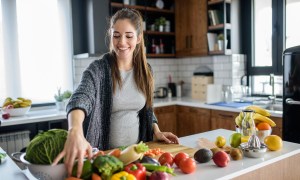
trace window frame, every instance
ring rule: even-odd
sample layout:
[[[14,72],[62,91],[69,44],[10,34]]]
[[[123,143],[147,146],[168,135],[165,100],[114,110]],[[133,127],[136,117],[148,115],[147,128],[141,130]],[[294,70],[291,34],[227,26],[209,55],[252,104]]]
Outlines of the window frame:
[[[268,75],[272,73],[276,75],[282,75],[283,70],[282,55],[283,51],[285,47],[285,16],[286,0],[272,0],[272,27],[273,25],[272,32],[272,66],[268,66],[256,67],[252,66],[254,59],[254,44],[255,46],[254,37],[254,0],[242,0],[241,3],[241,16],[243,20],[241,24],[242,32],[242,53],[247,54],[247,86],[251,85],[250,78],[251,76],[260,75]],[[259,95],[258,93],[254,95]],[[265,94],[261,96],[266,96]]]
[[[9,0],[1,1],[2,14],[5,14],[5,16],[2,16],[2,22],[5,21],[5,22],[9,21],[10,23],[8,25],[4,23],[5,25],[5,32],[9,31],[9,35],[5,34],[7,38],[12,39],[12,41],[5,41],[7,42],[4,47],[5,52],[8,48],[11,53],[7,53],[8,59],[14,59],[14,61],[4,61],[4,67],[8,69],[12,69],[12,67],[19,70],[8,72],[7,74],[14,80],[13,82],[18,85],[10,85],[13,83],[9,81],[10,84],[7,89],[9,89],[8,91],[13,93],[6,95],[0,96],[0,104],[6,97],[10,97],[15,98],[19,96],[24,96],[15,94],[22,94],[15,90],[15,86],[22,87],[22,83],[19,77],[20,75],[15,73],[20,71],[19,62],[19,47],[18,42],[19,44],[17,25],[18,20],[17,19],[17,0]],[[64,21],[66,21],[66,17],[70,18],[65,26],[69,27],[62,33],[70,33],[66,37],[66,42],[70,45],[64,46],[68,51],[68,55],[64,55],[64,58],[67,58],[67,63],[70,64],[67,75],[68,81],[65,83],[63,83],[63,88],[67,88],[69,90],[73,91],[74,87],[74,78],[73,57],[74,53],[73,48],[73,41],[72,37],[73,33],[72,24],[71,3],[73,3],[69,0],[67,1],[60,1],[60,8],[65,14],[68,13],[68,16],[64,16]],[[48,99],[44,101],[39,99],[35,102],[31,97],[25,96],[33,101],[32,107],[42,107],[51,106],[55,105],[55,99]],[[11,58],[12,54],[18,58]],[[53,96],[57,92],[53,91]],[[4,21],[3,17],[6,17]],[[12,28],[13,32],[10,32]],[[63,5],[64,9],[61,8]]]

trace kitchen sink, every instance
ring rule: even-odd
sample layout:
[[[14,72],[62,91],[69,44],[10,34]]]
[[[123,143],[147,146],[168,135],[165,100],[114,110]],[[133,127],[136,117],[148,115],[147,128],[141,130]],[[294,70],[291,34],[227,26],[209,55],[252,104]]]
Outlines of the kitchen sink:
[[[279,104],[275,103],[277,104],[270,104],[266,107],[264,108],[271,111],[283,111],[283,105],[278,103]]]

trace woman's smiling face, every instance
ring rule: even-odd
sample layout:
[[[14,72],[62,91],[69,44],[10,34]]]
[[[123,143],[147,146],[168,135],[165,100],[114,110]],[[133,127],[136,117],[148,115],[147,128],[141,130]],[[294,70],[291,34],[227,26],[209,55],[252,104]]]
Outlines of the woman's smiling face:
[[[135,51],[136,45],[140,43],[141,39],[137,34],[137,32],[135,28],[128,19],[121,19],[116,21],[116,23],[112,26],[111,33],[112,34],[111,39],[113,46],[113,50],[115,51],[118,58],[119,59],[132,60],[134,49]]]

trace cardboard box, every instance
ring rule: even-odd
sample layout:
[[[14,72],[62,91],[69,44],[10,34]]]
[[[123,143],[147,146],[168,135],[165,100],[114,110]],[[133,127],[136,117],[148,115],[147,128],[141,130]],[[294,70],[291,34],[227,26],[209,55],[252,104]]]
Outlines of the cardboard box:
[[[201,101],[206,101],[207,97],[207,85],[213,83],[213,77],[211,76],[193,76],[192,79],[192,92],[191,94],[193,99],[197,99]]]
[[[213,82],[213,76],[193,76],[192,79],[192,84],[199,84],[197,85],[203,84],[201,85],[206,84],[212,84]]]

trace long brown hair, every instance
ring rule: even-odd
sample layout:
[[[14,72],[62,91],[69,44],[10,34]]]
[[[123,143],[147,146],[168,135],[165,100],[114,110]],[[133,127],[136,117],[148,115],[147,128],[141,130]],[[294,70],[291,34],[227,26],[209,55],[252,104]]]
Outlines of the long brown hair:
[[[135,29],[137,33],[137,37],[138,36],[142,37],[140,43],[136,45],[136,47],[133,53],[133,67],[134,77],[138,90],[142,92],[146,98],[146,107],[151,108],[153,103],[154,81],[151,69],[147,62],[144,44],[143,25],[142,26],[143,20],[141,14],[137,10],[124,8],[115,13],[110,20],[110,25],[108,31],[108,36],[110,40],[110,52],[113,58],[112,67],[113,91],[115,93],[117,83],[121,89],[122,83],[119,70],[117,61],[116,54],[113,49],[113,45],[111,41],[111,29],[114,24],[119,20],[128,19]]]

